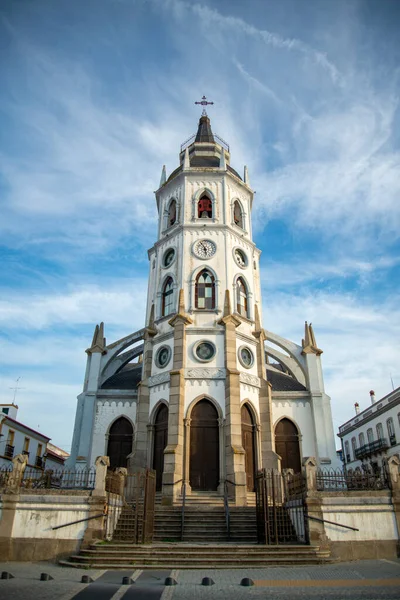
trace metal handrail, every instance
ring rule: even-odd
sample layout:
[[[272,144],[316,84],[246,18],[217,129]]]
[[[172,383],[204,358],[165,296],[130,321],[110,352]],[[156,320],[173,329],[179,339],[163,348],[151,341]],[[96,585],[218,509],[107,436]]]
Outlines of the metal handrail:
[[[186,492],[186,482],[183,482],[182,489],[182,499],[181,518],[181,541],[183,541],[184,529],[185,512]]]
[[[225,516],[227,533],[228,541],[230,540],[230,513],[229,508],[228,493],[228,489],[227,480],[225,480],[224,485],[224,502]]]
[[[359,529],[328,520],[322,519],[305,514],[304,513],[304,517],[307,519],[318,521],[318,522],[331,524],[340,527],[355,531],[359,531]]]

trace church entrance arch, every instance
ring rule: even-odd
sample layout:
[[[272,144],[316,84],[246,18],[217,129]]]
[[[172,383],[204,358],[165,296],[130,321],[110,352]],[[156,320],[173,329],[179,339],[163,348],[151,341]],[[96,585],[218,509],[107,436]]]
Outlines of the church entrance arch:
[[[281,469],[291,468],[296,473],[301,471],[300,447],[298,430],[295,424],[288,418],[283,418],[277,425],[275,431],[275,451],[282,458],[281,465]]]
[[[154,436],[153,459],[153,468],[156,472],[156,490],[159,491],[162,489],[162,477],[164,469],[164,450],[167,445],[168,433],[168,407],[163,403],[159,408],[156,415],[154,426]]]
[[[246,404],[244,404],[241,409],[242,444],[245,452],[245,462],[246,478],[247,490],[251,492],[255,491],[256,452],[255,451],[256,446],[255,439],[255,427],[253,417],[250,410]]]
[[[129,420],[124,417],[119,417],[112,425],[109,431],[107,452],[110,462],[110,468],[127,467],[127,457],[132,452],[133,434],[133,427]]]
[[[217,490],[219,482],[219,435],[218,414],[216,409],[210,401],[203,399],[198,402],[194,407],[191,414],[190,441],[190,449],[189,480],[192,490],[203,491],[212,491]]]

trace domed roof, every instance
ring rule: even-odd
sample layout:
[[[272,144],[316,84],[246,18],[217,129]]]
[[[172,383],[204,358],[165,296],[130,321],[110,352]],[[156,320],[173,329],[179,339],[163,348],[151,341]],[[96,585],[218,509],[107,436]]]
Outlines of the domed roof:
[[[103,383],[100,389],[109,389],[132,390],[136,390],[138,384],[141,380],[142,372],[142,363],[128,363]]]

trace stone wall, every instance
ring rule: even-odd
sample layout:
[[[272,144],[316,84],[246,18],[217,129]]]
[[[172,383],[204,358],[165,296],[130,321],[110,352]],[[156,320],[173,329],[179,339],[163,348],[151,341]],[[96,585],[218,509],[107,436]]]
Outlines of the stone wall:
[[[51,560],[78,551],[85,534],[89,521],[85,521],[57,529],[52,528],[88,517],[90,512],[89,497],[89,492],[82,492],[78,494],[44,494],[42,490],[34,494],[2,494],[0,502],[1,511],[0,530],[0,560],[23,561]]]

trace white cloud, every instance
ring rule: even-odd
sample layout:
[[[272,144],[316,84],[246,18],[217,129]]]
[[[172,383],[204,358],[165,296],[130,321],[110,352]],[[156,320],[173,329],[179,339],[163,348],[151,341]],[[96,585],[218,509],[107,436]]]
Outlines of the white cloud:
[[[9,329],[29,330],[42,329],[58,326],[76,326],[89,323],[94,324],[102,320],[115,327],[129,327],[125,335],[144,326],[145,305],[147,290],[147,281],[143,279],[133,279],[128,282],[105,283],[104,287],[92,286],[76,286],[73,290],[52,294],[20,295],[0,300],[0,323]]]
[[[322,356],[326,392],[332,397],[332,409],[335,422],[335,428],[353,415],[355,401],[364,407],[368,404],[369,390],[374,389],[378,399],[391,391],[391,375],[396,386],[400,386],[400,350],[398,342],[400,334],[400,310],[395,298],[389,298],[383,302],[362,302],[353,294],[335,294],[324,292],[291,294],[275,292],[270,303],[264,301],[263,320],[265,328],[294,341],[299,344],[304,336],[304,321],[312,322],[316,336],[317,345],[325,352]]]

